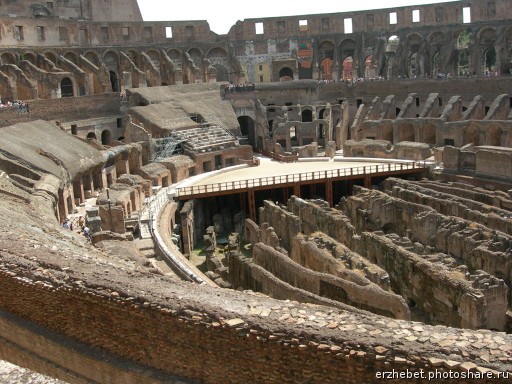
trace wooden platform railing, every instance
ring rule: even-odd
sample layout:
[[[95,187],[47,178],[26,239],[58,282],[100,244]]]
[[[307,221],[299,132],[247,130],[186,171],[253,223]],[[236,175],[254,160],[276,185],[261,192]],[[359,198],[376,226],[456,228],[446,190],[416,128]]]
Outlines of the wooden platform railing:
[[[393,163],[326,170],[265,177],[201,185],[189,186],[175,189],[175,197],[178,198],[184,196],[202,195],[212,193],[234,190],[244,190],[261,187],[270,186],[276,186],[284,184],[290,184],[316,180],[335,179],[341,179],[345,177],[385,174],[391,172],[397,172],[409,170],[418,170],[427,168],[426,162],[412,162],[408,163]]]

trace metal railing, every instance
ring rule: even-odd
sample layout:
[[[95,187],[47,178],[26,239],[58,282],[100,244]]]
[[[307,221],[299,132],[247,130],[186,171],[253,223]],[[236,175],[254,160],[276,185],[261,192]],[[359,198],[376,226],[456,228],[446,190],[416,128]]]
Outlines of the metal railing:
[[[176,197],[196,195],[212,193],[233,190],[253,189],[257,187],[274,186],[282,184],[289,184],[301,182],[357,176],[372,175],[389,172],[419,169],[423,169],[427,167],[427,162],[412,162],[408,163],[394,163],[365,166],[308,172],[284,175],[264,177],[245,180],[238,180],[234,181],[176,188],[175,193]]]
[[[158,227],[158,222],[160,213],[165,206],[169,203],[168,192],[168,188],[163,188],[148,200],[146,207],[149,218],[148,224],[151,235],[155,241],[161,255],[175,272],[177,274],[185,280],[195,282],[199,284],[208,284],[212,286],[216,286],[214,284],[204,279],[202,274],[197,272],[196,268],[187,265],[182,256],[178,255],[167,246],[163,236],[166,234],[161,234]]]

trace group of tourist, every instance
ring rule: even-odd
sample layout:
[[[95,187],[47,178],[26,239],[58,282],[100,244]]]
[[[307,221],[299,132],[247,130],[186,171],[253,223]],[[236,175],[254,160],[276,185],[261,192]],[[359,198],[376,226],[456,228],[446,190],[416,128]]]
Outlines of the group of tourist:
[[[255,89],[255,84],[253,83],[242,83],[244,84],[239,84],[237,85],[233,84],[229,84],[227,88],[228,92],[232,93],[243,92],[254,91]]]
[[[30,112],[29,105],[27,102],[15,100],[12,103],[11,101],[3,102],[0,98],[0,108],[18,108],[20,112],[25,113],[26,113]]]
[[[84,219],[81,215],[79,218],[78,224],[80,228],[80,233],[84,236],[89,240],[91,239],[90,228],[84,223]],[[61,226],[66,229],[73,231],[74,227],[73,222],[67,218],[61,220]]]

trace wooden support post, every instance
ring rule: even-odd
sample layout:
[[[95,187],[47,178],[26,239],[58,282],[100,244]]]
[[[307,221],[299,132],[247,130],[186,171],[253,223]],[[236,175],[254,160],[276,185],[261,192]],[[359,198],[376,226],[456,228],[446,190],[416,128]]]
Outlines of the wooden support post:
[[[249,190],[248,193],[249,213],[249,218],[255,222],[257,222],[256,214],[256,210],[255,195],[253,190]]]
[[[332,206],[333,208],[333,184],[332,180],[327,180],[326,183],[326,200],[331,208]]]
[[[365,175],[364,180],[364,187],[368,189],[372,188],[371,187],[371,176],[369,175]]]
[[[300,184],[296,183],[295,183],[293,187],[293,193],[296,197],[300,197],[301,193],[300,192]]]

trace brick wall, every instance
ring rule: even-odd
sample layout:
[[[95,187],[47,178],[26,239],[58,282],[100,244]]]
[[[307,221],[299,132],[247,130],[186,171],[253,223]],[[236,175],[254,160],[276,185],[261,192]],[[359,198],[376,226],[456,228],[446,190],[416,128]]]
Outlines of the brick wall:
[[[169,301],[167,306],[148,301],[142,296],[130,297],[86,287],[82,282],[69,283],[37,277],[26,264],[15,265],[4,261],[0,267],[0,306],[4,309],[47,328],[98,349],[144,365],[151,369],[181,375],[206,383],[376,383],[375,372],[393,369],[430,370],[442,360],[430,360],[419,352],[386,348],[381,352],[370,343],[353,343],[353,334],[326,330],[319,334],[313,329],[309,331],[296,329],[281,322],[268,320],[261,326],[261,318],[247,314],[242,318],[223,318],[227,312],[214,311],[207,303],[186,304],[179,300]],[[127,383],[141,382],[134,377],[122,378],[96,365],[84,364],[75,368],[80,374],[98,382]],[[51,356],[66,366],[74,356],[55,353]],[[490,380],[461,380],[457,382],[491,382]],[[23,335],[9,334],[13,340]],[[394,383],[403,382],[397,379],[388,381]]]

